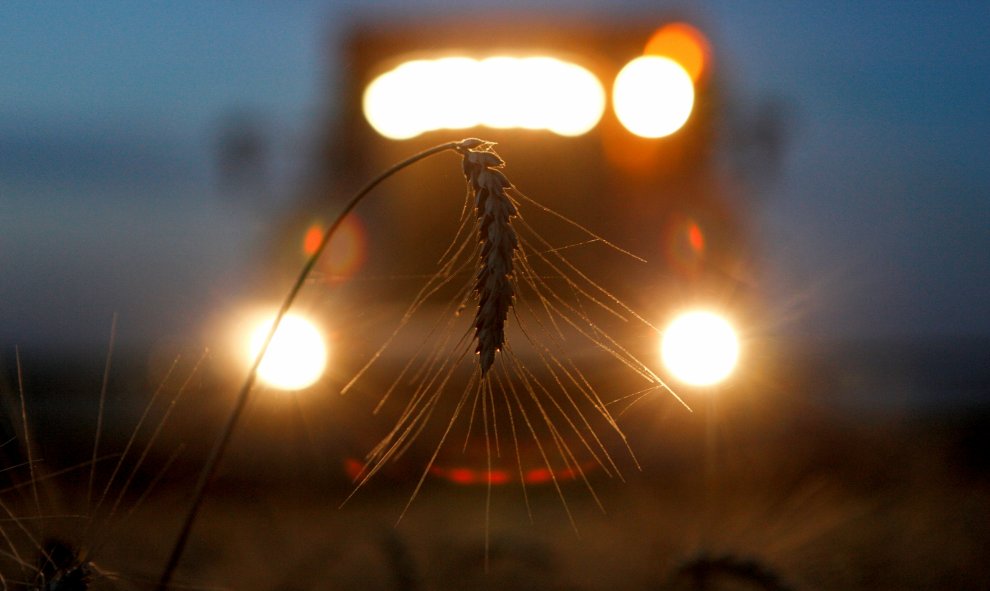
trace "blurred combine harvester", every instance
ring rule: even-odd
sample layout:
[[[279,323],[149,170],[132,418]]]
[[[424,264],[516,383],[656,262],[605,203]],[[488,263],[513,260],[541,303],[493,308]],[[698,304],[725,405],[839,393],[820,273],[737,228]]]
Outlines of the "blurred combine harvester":
[[[356,187],[391,164],[423,148],[461,137],[475,136],[496,141],[515,185],[537,200],[648,260],[649,266],[635,266],[635,293],[645,300],[630,303],[641,308],[675,295],[687,301],[724,296],[725,281],[746,283],[750,276],[750,252],[735,186],[725,175],[727,130],[737,125],[726,121],[718,81],[718,63],[709,40],[698,28],[676,19],[598,20],[491,19],[474,16],[468,20],[374,22],[354,28],[345,44],[341,64],[342,79],[328,89],[328,102],[336,106],[322,132],[311,181],[296,216],[282,229],[277,269],[286,276],[295,274],[332,212],[327,195],[342,201]],[[326,275],[344,279],[360,268],[373,275],[427,272],[455,232],[463,193],[454,158],[439,158],[403,173],[380,189],[374,204],[363,205],[323,265]]]
[[[318,137],[316,158],[298,208],[279,228],[272,268],[280,281],[265,281],[277,296],[315,249],[336,208],[366,181],[401,159],[439,143],[472,136],[495,141],[511,181],[529,196],[647,261],[636,261],[599,244],[583,244],[589,237],[545,214],[532,224],[555,246],[567,247],[570,260],[660,328],[681,311],[700,308],[726,315],[732,323],[749,322],[756,307],[752,295],[752,258],[736,184],[726,164],[727,130],[739,125],[725,121],[715,53],[707,36],[695,26],[677,19],[585,20],[474,17],[469,20],[376,21],[353,28],[342,51],[341,78],[328,88],[327,101],[334,106]],[[310,302],[300,304],[347,343],[330,344],[329,373],[346,382],[344,366],[358,367],[385,341],[398,316],[416,294],[457,231],[465,190],[458,158],[445,154],[412,167],[383,184],[343,225],[320,264]],[[659,337],[633,321],[615,337],[660,371]],[[425,327],[408,330],[386,353],[396,364],[422,341]],[[391,313],[390,320],[372,329],[373,321]]]
[[[736,200],[719,169],[723,122],[717,78],[717,65],[708,39],[696,28],[680,21],[640,19],[632,22],[473,18],[469,21],[376,23],[354,29],[345,45],[339,84],[328,90],[336,107],[324,128],[312,184],[280,246],[283,263],[301,263],[321,221],[313,212],[327,212],[327,195],[343,200],[349,191],[393,163],[421,149],[452,139],[475,136],[496,141],[515,185],[534,198],[651,261],[636,282],[668,281],[668,274],[697,285],[729,277],[746,278],[749,252]],[[351,228],[361,253],[353,254],[375,272],[396,274],[398,269],[427,269],[432,260],[422,254],[443,250],[456,228],[463,192],[454,158],[440,158],[406,172],[382,187],[376,203],[359,208],[360,222]],[[330,256],[327,262],[330,275],[351,274],[354,266]],[[663,137],[642,137],[653,125]],[[286,275],[294,273],[297,265],[279,264]],[[616,79],[627,68],[624,85]]]

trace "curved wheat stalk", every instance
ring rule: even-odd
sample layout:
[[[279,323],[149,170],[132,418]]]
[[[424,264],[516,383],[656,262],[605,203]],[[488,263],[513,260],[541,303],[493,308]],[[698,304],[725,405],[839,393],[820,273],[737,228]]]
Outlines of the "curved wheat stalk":
[[[337,229],[343,220],[372,189],[397,172],[423,159],[448,150],[464,151],[473,149],[485,144],[483,140],[468,139],[458,142],[447,142],[422,151],[392,166],[367,183],[346,205],[326,231],[318,246],[304,265],[282,303],[237,395],[235,403],[211,451],[196,483],[191,504],[177,538],[156,587],[156,591],[165,591],[169,587],[172,577],[184,551],[207,489],[214,477],[220,462],[226,450],[236,425],[245,408],[256,379],[258,369],[282,320],[292,306]]]

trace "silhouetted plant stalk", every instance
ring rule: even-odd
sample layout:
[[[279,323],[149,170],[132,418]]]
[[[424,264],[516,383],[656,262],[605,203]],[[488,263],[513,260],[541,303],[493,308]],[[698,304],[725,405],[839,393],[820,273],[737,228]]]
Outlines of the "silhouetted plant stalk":
[[[438,153],[453,150],[465,156],[465,171],[475,171],[480,183],[480,175],[489,174],[494,163],[485,156],[469,165],[468,158],[474,148],[491,144],[482,140],[471,138],[456,142],[447,142],[420,152],[392,166],[367,183],[346,205],[324,234],[318,246],[303,267],[297,279],[284,299],[239,391],[234,405],[208,457],[195,486],[192,501],[181,529],[157,586],[158,591],[165,591],[168,587],[186,546],[207,489],[213,480],[221,460],[227,448],[235,427],[245,407],[256,380],[258,369],[282,320],[290,309],[334,234],[347,215],[377,186],[392,175],[413,164]],[[494,343],[486,331],[485,336],[486,342]],[[484,186],[489,187],[490,180],[485,180]]]

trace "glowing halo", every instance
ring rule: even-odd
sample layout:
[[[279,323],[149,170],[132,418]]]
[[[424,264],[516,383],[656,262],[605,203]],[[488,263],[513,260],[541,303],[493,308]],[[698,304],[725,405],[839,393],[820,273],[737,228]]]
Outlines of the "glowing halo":
[[[664,364],[678,380],[693,386],[710,386],[722,381],[730,375],[735,367],[739,356],[739,344],[737,335],[727,320],[720,316],[706,311],[693,311],[681,315],[674,319],[663,333],[661,343],[661,356]]]
[[[326,345],[320,332],[312,322],[293,314],[288,314],[282,320],[258,369],[258,378],[273,388],[284,390],[301,390],[313,385],[324,373],[328,354]],[[250,340],[249,354],[252,361],[258,354],[271,327],[270,319],[256,327]]]
[[[613,88],[613,106],[618,120],[633,134],[646,138],[658,138],[668,136],[679,130],[687,121],[693,109],[695,94],[692,79],[681,65],[665,57],[647,56],[637,58],[629,62],[617,75]]]
[[[605,91],[598,78],[584,67],[555,58],[541,56],[523,57],[495,56],[479,60],[465,57],[448,57],[431,60],[420,59],[406,62],[378,76],[366,87],[363,97],[363,112],[369,124],[384,137],[396,140],[410,139],[428,131],[443,129],[465,129],[478,126],[546,130],[562,136],[578,136],[588,132],[597,125],[605,109]],[[471,88],[485,89],[465,97],[464,91]]]

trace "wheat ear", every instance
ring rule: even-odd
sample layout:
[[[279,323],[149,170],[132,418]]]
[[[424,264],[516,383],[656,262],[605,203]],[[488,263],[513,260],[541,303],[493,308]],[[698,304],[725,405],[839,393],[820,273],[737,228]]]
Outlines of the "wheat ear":
[[[505,322],[514,297],[513,276],[513,261],[518,245],[518,238],[510,222],[517,212],[506,191],[512,184],[500,169],[505,165],[502,159],[491,150],[492,143],[484,142],[470,148],[459,146],[458,150],[463,156],[463,171],[474,198],[481,246],[481,264],[475,285],[479,300],[474,322],[476,347],[482,374],[484,376],[494,363],[496,352],[501,350],[505,342]]]

